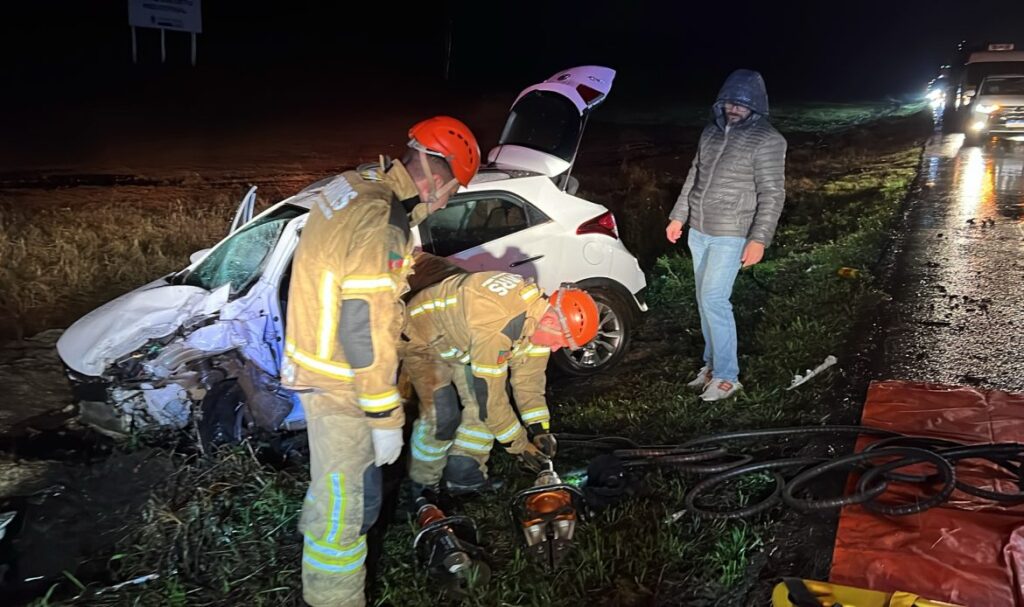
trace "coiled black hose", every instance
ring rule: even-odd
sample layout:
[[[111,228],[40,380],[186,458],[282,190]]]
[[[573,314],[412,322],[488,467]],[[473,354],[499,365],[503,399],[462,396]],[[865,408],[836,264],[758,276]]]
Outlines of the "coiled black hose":
[[[821,462],[821,458],[788,458],[747,464],[712,476],[701,481],[688,492],[684,499],[686,510],[695,514],[711,518],[730,519],[744,518],[758,514],[778,504],[786,483],[783,477],[776,470],[792,468],[803,468]],[[697,504],[697,496],[708,491],[720,484],[747,474],[761,473],[770,470],[776,487],[771,495],[761,501],[746,507],[728,511],[716,511],[705,508]]]
[[[938,438],[910,436],[886,430],[857,426],[842,425],[777,428],[723,433],[696,438],[677,445],[642,446],[627,438],[575,434],[558,436],[560,447],[593,449],[612,454],[627,470],[659,467],[692,474],[708,475],[689,490],[684,499],[686,512],[710,518],[731,519],[750,517],[782,504],[804,513],[827,511],[849,505],[860,505],[869,510],[883,515],[900,516],[922,512],[947,501],[955,489],[974,496],[1003,504],[1024,503],[1024,443],[1002,443],[969,445]],[[794,457],[758,461],[751,455],[730,450],[725,443],[799,438],[813,435],[873,436],[879,439],[861,452],[834,458]],[[771,474],[774,486],[769,495],[758,502],[729,510],[714,509],[702,504],[700,499],[722,484],[747,475]],[[1015,479],[1019,491],[1001,492],[971,485],[957,478],[954,466],[962,460],[983,460]],[[808,496],[810,487],[824,476],[843,470],[859,472],[860,476],[852,493],[833,498],[813,498]],[[879,501],[893,483],[917,484],[925,495],[909,504],[892,504]],[[926,474],[900,471],[905,468],[923,465],[930,469]]]
[[[882,514],[903,515],[921,512],[944,502],[953,491],[956,476],[951,464],[935,452],[911,447],[887,447],[871,451],[852,454],[827,461],[799,473],[787,483],[782,492],[782,499],[787,505],[801,512],[808,512],[832,509],[850,505],[860,505]],[[901,506],[884,506],[874,502],[888,487],[887,473],[893,470],[923,462],[932,463],[937,469],[943,482],[942,489],[934,495],[913,504]],[[901,458],[868,469],[860,476],[856,493],[834,498],[813,500],[798,498],[796,494],[817,478],[834,470],[853,469],[858,465],[868,463],[872,460],[895,456]]]

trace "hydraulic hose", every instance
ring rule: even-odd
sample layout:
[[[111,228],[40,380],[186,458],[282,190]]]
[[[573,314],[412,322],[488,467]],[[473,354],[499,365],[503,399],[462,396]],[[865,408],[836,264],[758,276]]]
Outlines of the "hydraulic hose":
[[[686,512],[709,518],[734,519],[754,516],[782,504],[803,513],[822,512],[856,504],[882,515],[901,516],[918,513],[946,502],[955,490],[1001,504],[1024,504],[1024,443],[1002,443],[966,445],[951,440],[904,435],[896,432],[860,426],[838,425],[762,429],[728,432],[694,438],[677,445],[640,445],[625,437],[566,434],[557,435],[560,447],[600,450],[615,458],[625,470],[659,469],[703,476],[684,496]],[[832,458],[806,456],[762,459],[726,446],[731,443],[754,442],[761,448],[767,440],[783,441],[817,435],[871,436],[877,439],[861,452]],[[770,473],[773,486],[767,496],[754,503],[731,509],[713,509],[704,498],[725,483],[749,475]],[[996,474],[1007,477],[1017,490],[1003,491],[971,484],[957,477],[955,466],[964,459],[987,462]],[[853,492],[835,497],[812,497],[810,488],[825,476],[844,471],[860,474]],[[912,503],[890,503],[881,500],[893,483],[916,485],[921,496]],[[926,470],[905,471],[912,466]]]
[[[825,434],[851,434],[873,436],[893,437],[904,436],[899,433],[867,427],[846,425],[835,425],[833,426],[810,426],[775,428],[729,432],[697,438],[684,442],[680,446],[685,447],[743,440],[783,437],[795,437]]]
[[[863,505],[867,508],[883,514],[901,515],[922,512],[945,501],[954,488],[955,475],[951,464],[935,452],[910,447],[887,447],[887,448],[853,454],[833,459],[802,472],[788,482],[782,492],[782,499],[787,505],[801,512],[808,512],[833,509],[850,505]],[[906,506],[883,506],[873,502],[888,488],[888,482],[884,478],[885,474],[892,470],[922,462],[932,463],[942,476],[944,483],[941,491],[926,499]],[[839,497],[817,500],[798,498],[796,494],[817,478],[836,470],[849,469],[855,465],[897,455],[900,459],[867,469],[860,478],[856,493]]]
[[[749,517],[764,511],[779,503],[785,482],[782,476],[774,470],[793,468],[801,468],[821,462],[821,458],[789,458],[784,459],[746,464],[712,476],[701,481],[688,492],[684,499],[685,507],[687,511],[710,518],[733,519]],[[728,511],[713,511],[700,506],[697,502],[697,496],[708,491],[720,484],[744,475],[764,472],[772,469],[775,483],[775,488],[772,494],[761,501],[746,507]]]

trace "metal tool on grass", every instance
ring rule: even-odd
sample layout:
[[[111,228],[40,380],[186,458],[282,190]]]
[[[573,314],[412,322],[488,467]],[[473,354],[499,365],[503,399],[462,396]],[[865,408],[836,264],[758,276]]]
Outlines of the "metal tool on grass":
[[[830,355],[825,358],[823,362],[813,369],[808,369],[805,375],[795,374],[790,386],[786,388],[787,391],[795,388],[801,385],[830,367],[836,364],[837,360],[835,356]]]
[[[413,541],[414,552],[420,565],[426,568],[430,576],[439,581],[452,598],[465,597],[470,590],[487,584],[492,574],[484,553],[478,544],[478,530],[473,520],[465,516],[449,516],[425,495],[416,499],[417,511],[417,523],[420,529]]]
[[[515,528],[521,529],[529,554],[550,568],[557,567],[571,549],[577,522],[587,519],[587,507],[583,493],[577,487],[563,482],[549,461],[546,468],[539,473],[533,486],[518,493],[512,498],[509,510]]]

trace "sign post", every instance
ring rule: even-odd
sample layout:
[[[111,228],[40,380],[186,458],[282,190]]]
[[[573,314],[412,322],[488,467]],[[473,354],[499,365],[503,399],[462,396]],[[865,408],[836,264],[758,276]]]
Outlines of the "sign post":
[[[136,27],[142,27],[159,29],[161,38],[161,63],[166,62],[166,45],[165,36],[167,30],[187,32],[191,35],[190,53],[191,65],[196,66],[197,34],[202,32],[201,0],[128,0],[129,25],[132,31],[132,51],[133,63],[137,63]]]

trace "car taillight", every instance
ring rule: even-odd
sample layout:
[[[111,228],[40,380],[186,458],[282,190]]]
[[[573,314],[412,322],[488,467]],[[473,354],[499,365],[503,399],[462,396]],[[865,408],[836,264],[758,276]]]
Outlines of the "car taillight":
[[[587,221],[580,225],[577,229],[577,234],[579,235],[596,233],[606,235],[618,239],[616,222],[613,214],[609,211]]]

